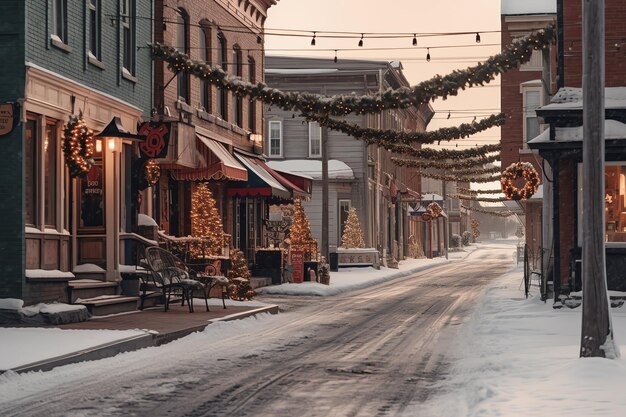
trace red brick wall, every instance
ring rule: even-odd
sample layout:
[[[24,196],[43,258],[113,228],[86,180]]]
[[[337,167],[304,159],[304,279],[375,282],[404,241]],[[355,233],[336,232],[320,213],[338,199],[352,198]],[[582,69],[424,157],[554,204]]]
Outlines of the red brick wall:
[[[201,59],[199,24],[206,20],[211,23],[208,30],[210,34],[211,62],[218,63],[218,28],[221,27],[227,43],[229,64],[232,60],[233,45],[238,45],[242,52],[243,73],[242,78],[247,81],[249,77],[248,56],[255,60],[255,70],[254,79],[258,82],[263,80],[263,59],[262,44],[257,44],[257,34],[232,14],[234,10],[223,5],[226,1],[210,0],[155,0],[155,20],[167,22],[163,25],[155,24],[155,40],[170,45],[175,45],[177,29],[175,8],[183,8],[189,14],[189,26],[190,54],[192,59]],[[178,98],[177,83],[175,79],[163,90],[163,86],[172,78],[173,74],[163,62],[156,61],[155,66],[155,105],[161,114],[163,106],[167,106],[174,117],[179,116],[175,104]],[[237,146],[251,150],[253,145],[246,136],[235,132],[230,128],[220,126],[198,118],[194,114],[193,123],[216,132],[229,139]],[[201,102],[200,79],[190,76],[190,99],[188,103],[195,113]],[[261,103],[256,103],[256,133],[263,134],[263,107]],[[209,112],[217,117],[217,98],[220,90],[212,86],[210,90],[211,104]],[[246,130],[251,130],[248,124],[249,101],[243,97],[243,110],[241,127]],[[235,100],[232,93],[228,93],[228,122],[234,123]],[[228,71],[235,71],[230,65]]]
[[[626,41],[626,3],[622,0],[605,0],[605,74],[607,87],[626,86],[626,43],[618,50],[614,44]],[[564,58],[565,86],[582,87],[582,2],[578,0],[564,0],[563,14],[564,28]]]

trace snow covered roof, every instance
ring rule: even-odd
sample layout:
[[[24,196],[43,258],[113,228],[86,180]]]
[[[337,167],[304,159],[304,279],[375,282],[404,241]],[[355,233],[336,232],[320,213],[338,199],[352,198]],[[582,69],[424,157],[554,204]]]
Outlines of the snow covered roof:
[[[555,142],[566,142],[583,141],[583,126],[577,127],[559,127],[555,128]],[[615,120],[605,120],[605,139],[626,139],[626,124],[620,122]],[[528,142],[529,144],[546,143],[551,143],[549,130],[547,129],[539,135]]]
[[[582,110],[583,104],[583,97],[582,88],[566,87],[562,87],[553,97],[550,104],[541,107],[540,110]],[[626,87],[605,87],[605,109],[626,109]]]
[[[339,69],[330,69],[332,68],[326,69],[321,68],[319,69],[308,69],[304,68],[300,69],[290,69],[270,68],[265,69],[265,74],[291,75],[304,75],[323,74],[339,72]]]
[[[518,0],[501,0],[501,14],[504,15],[538,14],[547,13],[556,13],[556,0],[526,0],[522,1]]]
[[[322,164],[321,160],[297,159],[299,160],[269,161],[266,164],[271,168],[283,172],[292,173],[297,175],[309,177],[315,180],[318,180],[322,178]],[[329,179],[355,179],[354,174],[351,168],[342,161],[333,159],[328,161],[328,173]]]
[[[440,195],[435,193],[431,193],[427,194],[422,194],[421,198],[423,202],[430,201],[442,201],[444,200],[443,196]]]

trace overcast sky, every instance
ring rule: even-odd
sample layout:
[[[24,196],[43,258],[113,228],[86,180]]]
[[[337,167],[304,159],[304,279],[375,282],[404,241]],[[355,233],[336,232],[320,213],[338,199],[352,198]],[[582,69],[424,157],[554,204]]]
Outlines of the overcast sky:
[[[481,33],[500,30],[500,0],[441,0],[437,1],[413,0],[389,0],[385,1],[363,0],[279,0],[278,4],[270,8],[265,30],[278,29],[296,29],[314,31],[329,31],[380,32],[439,33],[469,31],[473,34],[453,36],[438,36],[418,39],[418,47],[412,47],[412,37],[391,39],[369,39],[365,35],[363,48],[357,48],[358,39],[329,39],[317,38],[315,47],[310,46],[311,37],[287,37],[267,36],[265,44],[268,55],[298,55],[327,57],[332,61],[334,49],[355,48],[359,50],[338,52],[338,58],[363,58],[401,61],[407,78],[412,86],[437,74],[445,75],[456,69],[462,69],[475,64],[500,51],[500,33]],[[471,121],[475,115],[479,119],[500,111],[499,78],[487,87],[477,87],[461,92],[459,96],[445,101],[439,99],[432,104],[437,113],[429,126],[429,130]],[[463,141],[462,148],[499,141],[499,128],[494,128],[481,135]],[[467,47],[434,48],[430,50],[431,61],[427,63],[425,47],[448,46],[463,45]],[[409,48],[402,50],[389,49],[374,51],[367,48]],[[293,48],[299,51],[275,51],[280,48]],[[481,43],[477,45],[475,31],[480,33]],[[451,119],[447,120],[448,110],[452,110]]]

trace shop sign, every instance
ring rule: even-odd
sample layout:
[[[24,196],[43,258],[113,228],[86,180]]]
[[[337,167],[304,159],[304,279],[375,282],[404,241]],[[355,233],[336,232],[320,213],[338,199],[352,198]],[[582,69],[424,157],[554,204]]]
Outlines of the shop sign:
[[[171,129],[171,123],[155,122],[147,122],[142,124],[138,130],[138,134],[146,136],[145,140],[139,145],[141,155],[148,158],[165,158],[167,155]]]
[[[300,250],[292,250],[290,254],[290,259],[292,267],[292,279],[293,283],[302,283],[304,279],[304,251]]]
[[[0,136],[7,135],[11,133],[17,124],[19,117],[19,105],[16,103],[5,103],[0,105]]]

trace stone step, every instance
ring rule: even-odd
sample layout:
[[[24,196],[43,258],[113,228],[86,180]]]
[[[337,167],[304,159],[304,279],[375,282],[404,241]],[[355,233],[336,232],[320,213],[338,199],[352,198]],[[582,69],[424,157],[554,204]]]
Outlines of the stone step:
[[[133,311],[137,310],[139,297],[130,297],[119,295],[105,295],[86,299],[78,299],[74,304],[81,304],[86,306],[91,315],[96,316],[101,316]]]
[[[90,279],[80,279],[68,282],[68,299],[70,304],[74,303],[78,299],[88,299],[104,295],[116,295],[118,292],[118,283],[114,282],[106,282]]]

